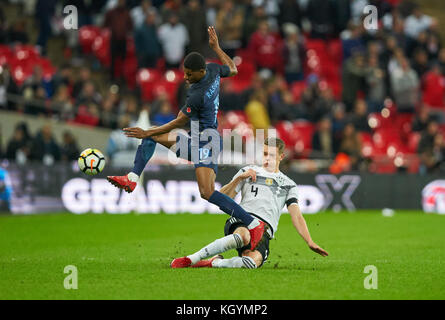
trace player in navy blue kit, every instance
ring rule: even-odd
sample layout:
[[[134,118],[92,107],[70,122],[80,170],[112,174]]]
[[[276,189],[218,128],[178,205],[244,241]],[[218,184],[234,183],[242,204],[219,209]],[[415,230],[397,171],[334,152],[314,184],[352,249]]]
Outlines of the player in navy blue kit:
[[[206,64],[203,56],[197,52],[193,52],[187,55],[184,60],[184,78],[191,85],[188,91],[186,102],[178,114],[177,118],[164,125],[144,130],[136,127],[123,129],[128,137],[138,138],[143,140],[136,153],[133,170],[127,176],[107,176],[108,181],[114,185],[128,192],[132,192],[136,186],[140,175],[153,154],[157,142],[176,152],[178,157],[194,162],[196,175],[201,197],[216,205],[224,212],[243,221],[248,227],[251,237],[251,245],[253,250],[263,235],[265,226],[264,222],[249,214],[232,199],[226,195],[215,190],[214,184],[217,172],[218,157],[222,147],[222,140],[217,130],[217,116],[219,105],[219,92],[220,78],[237,75],[237,69],[233,61],[219,47],[218,39],[214,27],[208,27],[209,46],[214,50],[223,65],[212,63]],[[188,135],[174,133],[172,130],[183,127],[190,121],[191,129]]]

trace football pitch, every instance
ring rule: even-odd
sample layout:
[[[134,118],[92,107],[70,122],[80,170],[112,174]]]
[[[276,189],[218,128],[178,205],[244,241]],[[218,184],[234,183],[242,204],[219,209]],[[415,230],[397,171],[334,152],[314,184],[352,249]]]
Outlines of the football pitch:
[[[173,258],[192,253],[215,239],[223,236],[223,228],[227,215],[162,214],[128,215],[93,214],[77,215],[67,213],[26,216],[0,216],[0,299],[178,299],[182,300],[207,299],[261,300],[272,299],[445,299],[445,216],[431,215],[413,211],[397,211],[393,217],[385,217],[378,211],[361,211],[356,213],[336,213],[328,212],[305,216],[311,235],[315,242],[327,250],[331,256],[324,258],[310,251],[291,224],[290,216],[286,214],[282,216],[276,238],[270,242],[270,257],[263,267],[255,270],[237,269],[171,269],[169,265]],[[77,268],[78,290],[64,289],[64,267],[71,264]],[[363,271],[368,264],[377,267],[377,289],[365,289],[364,282],[368,274]],[[234,256],[236,252],[232,251],[224,257]]]

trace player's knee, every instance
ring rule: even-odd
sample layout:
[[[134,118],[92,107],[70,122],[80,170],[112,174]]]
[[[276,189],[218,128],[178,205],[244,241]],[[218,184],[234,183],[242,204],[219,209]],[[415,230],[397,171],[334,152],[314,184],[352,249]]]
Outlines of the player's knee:
[[[253,251],[249,250],[245,250],[242,255],[242,256],[246,256],[251,258],[255,263],[257,268],[261,266],[263,260],[262,256],[260,252],[256,250]]]
[[[199,189],[201,197],[202,198],[206,200],[208,200],[211,196],[213,194],[214,190],[213,188],[205,187],[199,188]]]
[[[244,227],[240,227],[236,229],[234,233],[236,233],[241,236],[243,242],[243,246],[247,246],[250,242],[250,234],[247,228]]]

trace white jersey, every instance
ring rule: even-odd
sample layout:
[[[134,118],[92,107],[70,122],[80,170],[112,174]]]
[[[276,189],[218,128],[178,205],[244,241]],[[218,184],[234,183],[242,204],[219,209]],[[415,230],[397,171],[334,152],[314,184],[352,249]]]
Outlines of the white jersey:
[[[252,214],[260,218],[269,224],[272,229],[269,234],[272,238],[278,227],[279,220],[285,204],[289,205],[293,203],[298,203],[297,184],[280,171],[275,173],[268,171],[262,167],[253,165],[244,167],[238,171],[232,180],[251,168],[256,172],[256,182],[253,182],[251,178],[241,181],[235,189],[237,193],[241,191],[241,200],[240,204],[243,209]]]

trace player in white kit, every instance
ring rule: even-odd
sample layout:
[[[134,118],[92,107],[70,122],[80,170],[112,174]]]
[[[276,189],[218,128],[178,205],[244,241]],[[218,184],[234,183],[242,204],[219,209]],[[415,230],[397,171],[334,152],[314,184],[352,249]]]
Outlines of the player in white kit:
[[[232,217],[227,220],[224,228],[225,236],[214,241],[194,254],[172,260],[171,268],[198,267],[237,268],[246,268],[253,269],[261,266],[266,261],[269,254],[269,240],[274,237],[284,205],[286,205],[291,216],[292,222],[300,235],[306,242],[311,250],[323,256],[327,256],[329,254],[312,240],[305,221],[298,204],[298,195],[296,183],[279,171],[279,165],[284,156],[284,143],[281,139],[271,138],[265,140],[262,166],[247,166],[241,169],[233,178],[231,182],[221,188],[220,192],[233,198],[241,191],[242,198],[240,204],[244,210],[267,224],[263,237],[255,248],[251,251],[250,242],[250,234],[245,224],[239,219]],[[236,248],[239,256],[229,259],[223,259],[220,253]]]

